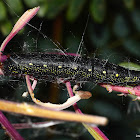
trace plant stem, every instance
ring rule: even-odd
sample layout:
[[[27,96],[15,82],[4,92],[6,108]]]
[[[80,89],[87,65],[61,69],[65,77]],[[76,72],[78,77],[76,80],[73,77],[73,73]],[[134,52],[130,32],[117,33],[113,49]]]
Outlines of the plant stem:
[[[108,140],[108,139],[102,131],[95,125],[96,126],[91,126],[87,124],[83,123],[84,126],[95,139],[96,140]],[[74,96],[73,93],[70,82],[66,82],[66,86],[70,97],[73,97]],[[74,110],[75,108],[76,113],[83,114],[81,110],[79,108],[76,102],[74,105],[73,103]]]
[[[24,140],[20,135],[11,124],[1,111],[0,112],[0,122],[2,126],[6,131],[12,139],[17,140]]]
[[[80,114],[76,114],[71,112],[57,111],[48,110],[40,106],[30,105],[26,103],[17,103],[9,101],[4,100],[0,100],[0,110],[2,110],[8,112],[16,113],[21,114],[33,116],[44,118],[55,119],[64,121],[79,122],[83,122],[93,124],[106,125],[107,121],[108,120],[104,117],[88,115]]]

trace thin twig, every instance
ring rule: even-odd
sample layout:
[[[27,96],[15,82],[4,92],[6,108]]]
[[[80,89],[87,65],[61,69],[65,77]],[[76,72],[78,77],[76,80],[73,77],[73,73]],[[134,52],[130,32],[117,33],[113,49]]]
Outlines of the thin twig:
[[[46,121],[44,122],[38,122],[34,123],[30,122],[26,123],[12,124],[15,129],[23,129],[36,128],[45,128],[59,124],[65,123],[62,121]]]

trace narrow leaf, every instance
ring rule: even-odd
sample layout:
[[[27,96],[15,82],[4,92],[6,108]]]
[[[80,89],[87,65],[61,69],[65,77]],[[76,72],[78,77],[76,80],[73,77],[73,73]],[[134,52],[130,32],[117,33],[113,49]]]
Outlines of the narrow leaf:
[[[131,70],[135,70],[140,71],[140,65],[130,62],[123,62],[119,64],[121,66],[127,68]]]
[[[8,4],[10,8],[9,9],[11,15],[15,16],[15,12],[17,15],[21,15],[19,14],[23,13],[23,8],[22,1],[18,0],[6,0],[6,1]]]
[[[123,0],[126,8],[129,10],[133,10],[134,8],[134,0]]]
[[[101,23],[104,21],[106,10],[105,0],[92,0],[90,6],[90,8],[91,14],[93,18],[96,22]]]
[[[116,36],[121,37],[126,37],[129,33],[129,29],[127,23],[124,18],[125,17],[120,16],[122,15],[117,15],[119,16],[116,16],[114,23],[114,25],[113,29]]]
[[[39,6],[39,4],[40,0],[24,0],[25,4],[30,7],[34,7]]]
[[[136,9],[138,10],[136,10],[133,12],[132,13],[132,19],[136,29],[139,31],[140,31],[140,23],[139,25],[140,21],[140,10]]]
[[[86,0],[71,0],[71,1],[68,8],[67,14],[67,18],[69,21],[73,21],[77,18],[81,11],[84,5],[85,1]]]
[[[47,1],[48,8],[47,9],[47,17],[53,19],[51,18],[55,18],[62,10],[64,10],[67,5],[69,1],[70,0],[49,0],[51,1]]]
[[[130,39],[129,37],[128,39],[124,41],[124,46],[127,51],[134,55],[139,57],[140,47],[139,48],[140,44],[138,41]]]
[[[0,28],[2,33],[3,33],[4,36],[8,35],[12,28],[12,25],[10,21],[5,21],[1,26]]]
[[[0,2],[0,21],[1,21],[5,19],[6,19],[6,9],[3,3],[4,2]]]

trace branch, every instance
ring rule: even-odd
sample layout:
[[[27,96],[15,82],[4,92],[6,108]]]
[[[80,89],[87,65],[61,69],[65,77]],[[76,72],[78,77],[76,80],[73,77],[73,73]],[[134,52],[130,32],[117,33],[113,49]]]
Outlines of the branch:
[[[81,122],[93,124],[102,125],[106,125],[108,121],[106,121],[108,120],[104,117],[89,115],[82,115],[69,112],[60,111],[56,111],[48,110],[42,107],[33,105],[30,105],[26,103],[17,103],[9,101],[4,100],[0,100],[0,110],[8,112],[16,113],[26,115],[38,117],[44,118],[55,119],[65,121],[77,122]]]
[[[124,94],[120,94],[123,95],[129,94],[137,96],[137,98],[133,100],[140,100],[140,86],[132,87],[126,87],[114,85],[105,84],[101,84],[99,85],[107,89],[107,91],[111,92],[114,91],[120,92]]]

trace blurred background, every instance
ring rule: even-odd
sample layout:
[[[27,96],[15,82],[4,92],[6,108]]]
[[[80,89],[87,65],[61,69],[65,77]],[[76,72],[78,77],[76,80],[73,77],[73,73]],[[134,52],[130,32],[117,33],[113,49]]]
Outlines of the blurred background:
[[[79,45],[81,45],[79,53],[83,56],[85,55],[91,57],[97,57],[101,59],[105,59],[113,63],[119,64],[123,62],[126,63],[132,62],[140,65],[140,1],[136,0],[119,0],[115,1],[109,0],[0,0],[0,42],[2,43],[5,38],[10,32],[19,17],[27,10],[36,6],[40,6],[40,9],[37,15],[30,21],[28,25],[13,38],[8,45],[5,52],[9,54],[13,53],[18,54],[18,53],[37,52],[59,52],[62,50],[66,52],[75,53],[77,52]],[[138,101],[133,102],[131,97],[119,97],[116,92],[109,93],[103,88],[92,83],[85,83],[81,89],[90,91],[93,96],[87,100],[83,100],[78,103],[80,109],[86,114],[93,114],[105,116],[109,119],[109,125],[100,128],[110,140],[131,140],[136,139],[136,134],[140,134],[140,106]],[[82,140],[87,139],[93,139],[85,129],[82,124],[74,123],[65,123],[54,127],[39,129],[25,129],[19,131],[24,138],[30,140],[44,139],[57,140],[71,140],[78,139]],[[28,90],[24,79],[14,79],[11,77],[0,77],[0,98],[18,102],[29,102],[33,104],[29,96],[26,99],[21,96],[23,92]],[[68,97],[67,91],[65,85],[43,81],[40,81],[37,86],[36,90],[35,90],[37,98],[44,102],[63,103]],[[4,113],[10,121],[14,123],[26,122],[36,122],[45,120],[33,117]],[[0,139],[8,139],[3,130],[0,130]],[[67,110],[74,111],[72,107]]]

